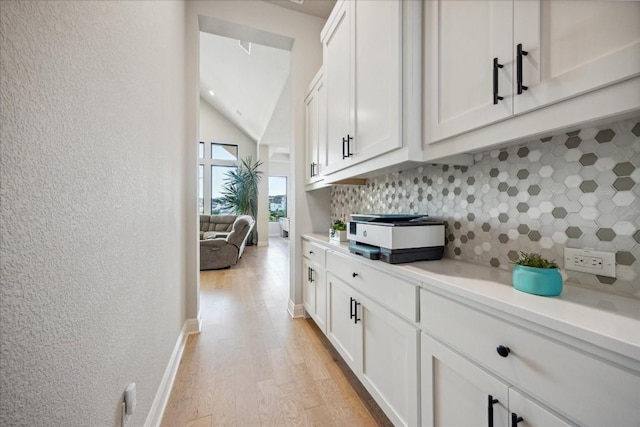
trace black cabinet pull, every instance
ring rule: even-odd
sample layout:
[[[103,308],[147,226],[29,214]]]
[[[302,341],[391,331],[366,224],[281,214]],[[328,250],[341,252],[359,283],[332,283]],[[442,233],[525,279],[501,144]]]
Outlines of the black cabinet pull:
[[[352,275],[353,279],[354,278],[358,276],[358,273],[353,272]]]
[[[354,305],[355,299],[352,297],[350,297],[350,319],[353,319],[355,317],[354,312]]]
[[[343,138],[343,153],[342,158],[345,159],[353,155],[351,152],[350,145],[351,140],[354,138],[347,134],[347,138]]]
[[[362,319],[358,318],[358,306],[362,305],[354,299],[355,304],[354,305],[354,323],[356,324]]]
[[[312,268],[308,267],[308,276],[307,278],[308,282],[311,282],[311,269]]]
[[[314,254],[314,252],[313,251],[309,251],[309,254]]]
[[[309,268],[310,272],[310,282],[314,283],[313,282],[315,281],[313,276],[314,270],[311,268]]]
[[[502,345],[499,345],[496,349],[497,353],[502,357],[507,357],[511,351],[510,348]]]
[[[523,418],[518,416],[516,413],[512,413],[511,416],[511,427],[516,427],[519,422],[523,421]]]
[[[523,84],[523,78],[522,73],[523,69],[522,64],[522,57],[528,55],[528,52],[522,49],[522,44],[518,44],[517,47],[517,94],[520,95],[529,88]]]
[[[498,399],[494,399],[492,395],[488,395],[488,427],[493,427],[493,406],[494,404],[499,402],[499,400]]]
[[[312,163],[314,162],[310,163],[310,177],[314,177],[315,176],[314,171],[314,163]]]
[[[498,77],[498,70],[499,68],[503,68],[503,65],[498,63],[498,58],[494,58],[493,61],[493,105],[498,104],[498,100],[503,100],[504,98],[498,95],[499,90]]]

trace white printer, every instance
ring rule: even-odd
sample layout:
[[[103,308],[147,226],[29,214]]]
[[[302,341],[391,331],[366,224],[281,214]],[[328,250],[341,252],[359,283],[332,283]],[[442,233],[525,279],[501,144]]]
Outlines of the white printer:
[[[353,214],[348,225],[348,235],[350,252],[372,259],[378,259],[393,264],[425,260],[437,260],[442,258],[445,244],[444,223],[430,220],[425,215],[383,214]]]

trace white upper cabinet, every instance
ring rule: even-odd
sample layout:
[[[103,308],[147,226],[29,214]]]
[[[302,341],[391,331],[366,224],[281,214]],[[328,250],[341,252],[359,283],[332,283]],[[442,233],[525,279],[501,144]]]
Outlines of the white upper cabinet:
[[[514,113],[518,114],[636,76],[640,74],[640,2],[557,1],[515,1],[514,6],[514,56],[516,60],[516,95],[514,101]],[[521,82],[518,86],[518,64],[521,64]]]
[[[326,75],[327,105],[327,129],[328,159],[327,172],[332,173],[402,146],[402,3],[394,0],[359,0],[338,2],[322,34]]]
[[[473,129],[512,116],[512,90],[513,72],[512,49],[512,16],[513,4],[509,1],[427,1],[425,5],[425,111],[426,117],[425,138],[428,142],[435,141]]]
[[[321,69],[312,82],[305,101],[306,131],[306,165],[305,184],[311,184],[322,180],[326,163],[326,95],[323,70]]]
[[[351,56],[353,51],[351,30],[352,24],[352,9],[349,2],[340,3],[332,14],[331,26],[325,29],[322,36],[324,57],[327,111],[327,168],[332,171],[345,166],[343,159],[347,147],[344,139],[349,137],[353,138],[355,124],[354,120],[353,97],[351,92],[353,88],[353,69]]]
[[[424,141],[429,144],[563,101],[589,93],[640,75],[640,2],[570,1],[475,1],[425,1],[424,64]],[[580,122],[581,113],[586,121],[615,114],[617,107],[602,105],[599,114],[592,106],[572,104],[569,111],[558,110],[553,115],[566,126]],[[495,143],[524,136],[521,131],[512,135],[500,130],[493,139]],[[557,126],[538,121],[537,133]],[[628,111],[627,107],[619,107],[621,112]]]

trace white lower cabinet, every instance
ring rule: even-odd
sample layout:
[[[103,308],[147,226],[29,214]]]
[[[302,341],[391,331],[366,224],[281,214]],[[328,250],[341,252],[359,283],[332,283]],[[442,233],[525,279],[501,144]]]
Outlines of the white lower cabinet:
[[[418,394],[419,385],[418,374],[418,329],[354,289],[329,272],[327,278],[329,297],[329,321],[326,335],[385,413],[395,425],[414,426],[418,424],[419,415]]]
[[[461,426],[518,427],[530,426],[549,427],[571,426],[563,420],[464,357],[436,340],[423,333],[421,337],[421,355],[422,425],[437,427]]]
[[[304,307],[308,314],[316,323],[321,330],[326,334],[326,297],[327,293],[325,275],[325,269],[317,264],[314,263],[303,257],[303,274],[305,274],[305,279],[303,282],[303,299]]]

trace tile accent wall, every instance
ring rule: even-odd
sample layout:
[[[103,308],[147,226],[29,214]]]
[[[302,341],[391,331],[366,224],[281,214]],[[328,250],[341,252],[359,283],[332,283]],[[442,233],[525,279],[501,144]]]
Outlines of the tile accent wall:
[[[640,298],[640,118],[533,140],[525,144],[474,155],[474,166],[464,167],[431,164],[369,179],[365,186],[334,186],[331,191],[331,218],[348,220],[351,213],[419,213],[443,220],[446,225],[447,246],[444,256],[502,269],[511,269],[510,261],[517,257],[518,251],[539,252],[545,257],[556,260],[562,269],[564,247],[587,248],[616,253],[617,279],[562,270],[567,281],[601,290]]]

